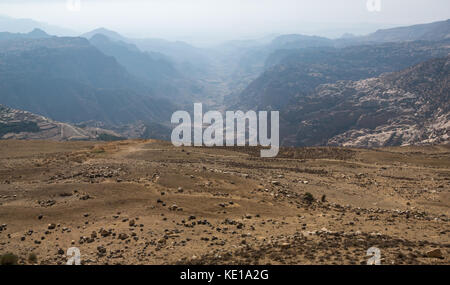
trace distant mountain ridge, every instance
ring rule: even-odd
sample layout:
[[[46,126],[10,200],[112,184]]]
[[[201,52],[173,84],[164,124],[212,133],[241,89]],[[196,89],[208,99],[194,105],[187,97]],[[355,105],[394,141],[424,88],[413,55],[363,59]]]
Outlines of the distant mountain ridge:
[[[0,41],[0,78],[1,102],[15,108],[26,110],[46,116],[56,120],[70,122],[78,122],[93,120],[115,123],[130,123],[138,120],[151,121],[158,121],[162,118],[170,116],[171,110],[175,109],[167,99],[155,97],[150,89],[126,71],[114,58],[105,55],[83,38],[52,37],[41,39],[17,39],[6,41]]]
[[[102,35],[106,37],[111,40],[116,41],[120,41],[124,42],[124,43],[128,41],[128,39],[116,32],[102,27],[103,28],[98,28],[91,31],[83,34],[79,36],[89,40],[93,38],[94,36],[98,35]]]
[[[109,56],[113,56],[129,73],[138,78],[151,89],[154,94],[162,97],[169,98],[181,104],[191,104],[200,93],[194,91],[198,89],[198,84],[188,79],[179,71],[168,57],[160,53],[154,52],[143,52],[133,44],[128,43],[120,40],[115,41],[102,34],[96,34],[90,38],[89,42],[105,54]]]
[[[350,48],[354,46],[395,43],[410,41],[445,41],[449,39],[450,31],[450,20],[426,24],[380,30],[374,33],[364,36],[347,36],[337,39],[329,39],[324,37],[300,35],[301,34],[282,35],[274,38],[270,43],[262,44],[245,49],[245,52],[237,53],[239,60],[239,64],[234,73],[233,78],[247,78],[251,80],[244,82],[248,85],[260,75],[261,75],[271,67],[279,63],[284,59],[291,60],[290,56],[295,53],[303,49],[324,48]],[[231,97],[236,97],[236,93]]]
[[[34,29],[38,29],[43,30],[52,35],[63,36],[74,36],[76,33],[72,30],[32,20],[33,19],[21,19],[13,18],[2,15],[0,15],[0,32],[21,33],[28,33]]]
[[[178,78],[181,76],[168,59],[163,56],[165,55],[154,53],[146,53],[142,52],[134,45],[119,41],[112,41],[107,37],[101,34],[96,34],[88,41],[105,54],[109,56],[112,56],[131,73],[144,79],[147,79],[151,81],[174,78]]]
[[[380,30],[376,31],[376,32],[361,38],[366,41],[383,42],[410,41],[424,40],[427,41],[436,41],[448,39],[450,38],[450,18],[449,20],[423,24]]]
[[[317,41],[321,46],[309,47],[296,43],[296,39],[305,39],[297,35],[281,37],[280,43],[289,43],[283,48],[277,49],[267,57],[263,73],[246,87],[240,94],[234,97],[228,97],[228,109],[280,110],[280,126],[284,144],[298,146],[323,145],[376,146],[448,142],[448,128],[449,124],[448,107],[448,56],[450,52],[450,24],[448,20],[429,24],[383,30],[364,37],[352,37],[331,41],[321,40]],[[382,96],[374,95],[381,92],[398,96],[388,100]],[[407,113],[415,109],[420,119],[415,119],[413,114]],[[410,102],[414,98],[420,98],[416,105]],[[428,108],[440,110],[435,112],[423,111]],[[444,77],[437,66],[444,67]],[[430,81],[420,82],[420,75]],[[398,78],[395,84],[387,78]],[[359,106],[359,100],[368,101]],[[403,110],[402,105],[409,107]],[[406,113],[402,118],[401,113]]]
[[[172,41],[156,38],[128,38],[114,31],[103,28],[99,28],[83,34],[80,36],[90,40],[97,35],[103,35],[113,41],[131,44],[143,52],[147,52],[151,54],[159,54],[164,55],[171,59],[179,67],[189,67],[193,70],[201,69],[203,65],[207,65],[207,58],[203,53],[203,49],[195,47],[185,42],[179,41]]]
[[[381,73],[399,71],[408,67],[433,58],[447,55],[450,51],[450,40],[435,42],[418,42],[388,43],[369,45],[352,46],[344,48],[336,48],[330,47],[294,50],[288,51],[278,51],[285,54],[277,59],[273,59],[273,65],[258,78],[251,83],[232,103],[232,108],[240,107],[246,109],[273,109],[282,110],[288,105],[297,104],[296,98],[306,95],[322,84],[335,82],[341,80],[357,80],[379,76]]]
[[[445,130],[448,119],[444,113],[431,113],[442,119],[433,122],[428,111],[421,118],[434,133],[426,133],[423,128],[407,122],[420,123],[408,114],[404,121],[389,104],[406,104],[409,109],[396,111],[403,112],[415,109],[419,115],[424,109],[416,109],[408,100],[420,97],[420,104],[435,108],[446,105],[440,101],[439,105],[427,104],[422,94],[411,97],[409,93],[427,92],[440,98],[445,97],[446,79],[436,78],[435,85],[438,89],[412,78],[413,74],[433,78],[439,71],[430,67],[430,62],[437,58],[445,58],[450,52],[449,24],[448,20],[429,24],[381,30],[366,36],[349,36],[334,40],[321,37],[291,34],[256,40],[234,41],[212,48],[198,48],[183,42],[172,42],[159,39],[131,39],[103,27],[77,37],[55,37],[38,28],[28,33],[0,33],[0,102],[18,109],[30,111],[62,122],[81,123],[92,126],[103,125],[129,137],[154,137],[169,138],[171,113],[179,108],[190,110],[193,102],[203,102],[206,109],[280,110],[283,143],[290,145],[338,145],[371,146],[445,141]],[[389,126],[399,128],[385,141]],[[378,92],[393,94],[398,97],[387,100]],[[397,77],[395,83],[386,79]],[[368,101],[360,106],[358,100]],[[385,122],[386,117],[390,119],[391,125]],[[405,133],[407,128],[414,136]],[[442,66],[439,60],[433,63]],[[406,73],[412,67],[414,71]]]

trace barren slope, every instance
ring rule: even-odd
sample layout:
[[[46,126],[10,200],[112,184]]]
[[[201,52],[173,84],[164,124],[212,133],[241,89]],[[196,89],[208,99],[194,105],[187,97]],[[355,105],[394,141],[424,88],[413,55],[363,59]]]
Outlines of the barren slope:
[[[262,159],[254,155],[259,153],[254,149],[175,148],[168,143],[156,141],[129,141],[100,144],[85,142],[75,143],[0,141],[0,226],[0,253],[11,252],[19,255],[22,263],[27,263],[28,253],[35,252],[41,264],[63,264],[67,259],[65,253],[70,246],[79,247],[83,264],[343,264],[365,264],[367,249],[373,246],[380,248],[383,264],[449,264],[450,150],[449,146],[390,148],[369,150],[341,148],[311,148],[283,149],[277,159]],[[428,251],[439,248],[443,258],[426,257]],[[316,200],[310,202],[304,197],[308,191]]]

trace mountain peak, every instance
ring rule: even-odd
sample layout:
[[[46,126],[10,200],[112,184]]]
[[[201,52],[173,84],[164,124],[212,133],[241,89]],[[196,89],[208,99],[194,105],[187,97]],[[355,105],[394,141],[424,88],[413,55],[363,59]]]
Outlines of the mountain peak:
[[[105,34],[99,33],[97,33],[93,35],[90,39],[91,43],[93,41],[110,41],[109,36],[108,38]]]
[[[37,28],[36,28],[27,34],[29,38],[45,38],[50,37],[44,30]]]
[[[110,39],[116,41],[126,41],[126,38],[114,31],[106,29],[107,28],[100,27],[82,35],[80,36],[85,38],[90,39],[95,36],[99,34],[105,36]]]

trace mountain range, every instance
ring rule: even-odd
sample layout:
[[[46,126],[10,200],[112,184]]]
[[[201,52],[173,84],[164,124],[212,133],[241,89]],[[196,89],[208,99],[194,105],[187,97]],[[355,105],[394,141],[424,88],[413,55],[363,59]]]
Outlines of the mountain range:
[[[397,71],[430,59],[447,55],[450,50],[450,39],[433,42],[423,41],[357,45],[343,48],[327,47],[308,48],[292,50],[281,50],[272,54],[266,61],[266,71],[256,79],[241,93],[232,107],[239,107],[247,109],[272,109],[283,110],[287,105],[299,103],[296,99],[311,92],[320,84],[331,83],[341,80],[356,80],[378,76],[383,73]]]
[[[26,110],[46,116],[56,120],[68,122],[78,122],[92,120],[102,121],[116,124],[133,122],[137,120],[157,120],[162,114],[169,113],[174,108],[168,100],[155,95],[150,88],[133,76],[113,57],[105,55],[84,38],[68,37],[45,37],[43,38],[20,38],[9,40],[0,40],[0,73],[1,103],[11,107]]]
[[[13,109],[2,105],[0,105],[0,139],[47,139],[59,141],[88,140],[115,140],[123,138],[116,133],[109,130],[105,130],[100,128],[88,127],[80,127],[65,123],[55,121],[51,119],[25,111]]]
[[[331,145],[376,146],[448,142],[448,59],[450,44],[450,20],[433,23],[382,30],[365,36],[346,36],[338,39],[292,34],[242,41],[233,41],[209,48],[198,48],[183,42],[173,42],[160,39],[133,39],[104,28],[97,29],[76,37],[60,37],[47,34],[44,25],[36,23],[29,33],[15,29],[0,32],[0,103],[15,109],[24,110],[76,127],[98,127],[113,130],[116,135],[127,137],[155,137],[168,139],[171,127],[170,116],[176,109],[191,110],[193,102],[202,102],[206,109],[233,110],[280,110],[282,145]],[[0,30],[4,30],[0,17]]]
[[[435,112],[422,113],[425,109],[449,106],[444,103],[448,100],[448,67],[441,70],[446,76],[442,77],[439,69],[423,68],[439,62],[433,60],[440,57],[441,63],[450,53],[450,21],[445,21],[431,24],[377,31],[372,35],[356,38],[322,41],[322,46],[279,49],[271,53],[265,60],[263,72],[239,93],[226,98],[227,109],[260,110],[280,110],[280,128],[283,145],[304,146],[317,145],[385,146],[392,145],[448,142],[448,107]],[[382,106],[388,102],[377,96],[371,100],[374,109],[360,108],[357,101],[365,99],[354,97],[347,97],[355,92],[360,95],[365,94],[377,94],[384,85],[386,93],[400,89],[385,78],[385,73],[395,74],[399,81],[408,82],[409,86],[403,84],[401,90],[416,91],[416,108],[406,109],[421,120],[412,120],[394,119]],[[433,96],[434,103],[422,99],[425,95],[414,89],[418,87],[419,81],[411,79],[412,74],[435,80],[431,83],[442,87],[441,93],[429,86],[427,96]],[[394,92],[390,105],[390,111],[395,109],[402,114],[402,105],[398,105],[405,94]],[[305,38],[291,35],[280,37],[290,46],[299,39]],[[369,128],[361,122],[370,122]],[[391,140],[386,138],[388,133],[392,135]],[[397,130],[393,125],[402,125]],[[323,94],[334,94],[334,96],[323,96]],[[415,65],[413,71],[406,72]],[[393,127],[387,133],[388,126]],[[317,37],[311,44],[317,42]],[[357,85],[362,89],[355,89]]]

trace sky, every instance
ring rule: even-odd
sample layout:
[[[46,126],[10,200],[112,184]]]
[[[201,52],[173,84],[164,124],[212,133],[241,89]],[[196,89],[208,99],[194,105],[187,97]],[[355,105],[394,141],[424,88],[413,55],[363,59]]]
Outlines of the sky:
[[[0,14],[16,18],[28,18],[67,28],[80,33],[100,27],[111,29],[128,36],[139,37],[154,37],[202,42],[210,42],[234,39],[254,38],[274,34],[286,34],[293,33],[314,34],[331,37],[336,37],[345,32],[363,34],[382,28],[432,22],[450,18],[450,0],[445,0],[244,0],[0,0]],[[372,4],[368,8],[368,1]]]

